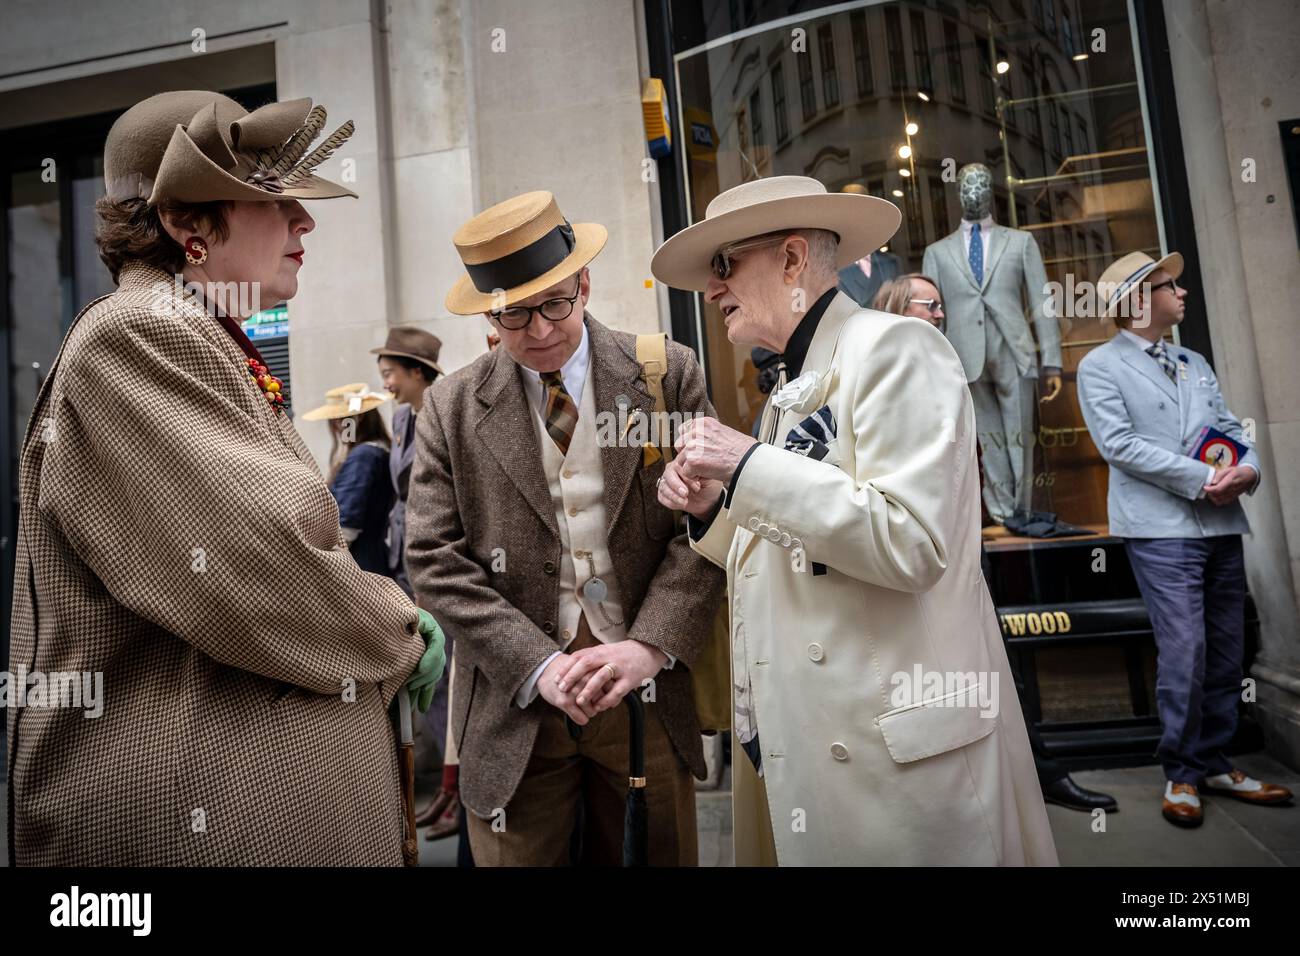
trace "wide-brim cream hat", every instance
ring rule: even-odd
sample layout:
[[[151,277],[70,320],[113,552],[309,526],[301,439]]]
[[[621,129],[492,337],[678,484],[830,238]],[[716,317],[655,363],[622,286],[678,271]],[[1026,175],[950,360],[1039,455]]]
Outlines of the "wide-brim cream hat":
[[[655,277],[671,287],[704,292],[712,273],[711,260],[721,247],[765,233],[802,229],[825,229],[839,236],[836,267],[842,268],[887,243],[901,224],[901,211],[892,203],[881,198],[848,192],[828,193],[824,185],[816,179],[800,176],[778,176],[751,181],[724,191],[709,202],[704,219],[673,235],[654,253],[650,268]]]
[[[1159,269],[1165,269],[1175,280],[1182,274],[1185,262],[1179,252],[1172,252],[1157,260],[1146,253],[1138,251],[1125,255],[1106,268],[1097,282],[1099,295],[1104,293],[1105,299],[1101,303],[1102,316],[1112,317],[1119,304],[1138,289],[1146,278]]]
[[[379,407],[392,399],[391,395],[373,391],[364,383],[353,383],[328,390],[325,394],[326,400],[325,404],[302,414],[302,419],[310,421],[344,418],[362,414]]]
[[[313,149],[312,143],[325,131],[326,111],[305,98],[268,104],[250,113],[228,96],[208,91],[172,91],[151,96],[127,110],[113,125],[105,142],[104,163],[107,196],[114,201],[145,199],[152,206],[166,200],[181,202],[307,200],[357,195],[349,189],[315,174],[315,169],[348,140],[355,128],[350,119]]]
[[[452,239],[467,271],[446,295],[445,307],[454,314],[471,315],[505,307],[529,297],[575,273],[592,261],[605,245],[608,233],[604,226],[592,223],[570,224],[561,213],[552,193],[538,190],[507,199],[478,214],[461,226]]]

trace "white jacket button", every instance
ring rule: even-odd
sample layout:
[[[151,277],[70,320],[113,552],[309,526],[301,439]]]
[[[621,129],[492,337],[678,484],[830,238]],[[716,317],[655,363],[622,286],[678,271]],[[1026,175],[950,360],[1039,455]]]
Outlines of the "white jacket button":
[[[759,519],[756,517],[751,517],[748,522],[748,526],[751,531],[757,531],[759,527]]]
[[[815,662],[820,662],[824,656],[824,651],[820,643],[809,643],[807,650],[809,659]]]
[[[830,750],[833,758],[839,761],[846,761],[849,755],[847,749],[843,743],[837,742],[831,744]]]
[[[783,547],[790,547],[792,539],[791,535],[787,532],[783,532],[781,535],[780,542]]]
[[[768,539],[775,542],[781,540],[782,533],[778,528],[772,527],[767,534]]]
[[[760,522],[755,530],[760,537],[766,537],[771,526],[765,522]]]

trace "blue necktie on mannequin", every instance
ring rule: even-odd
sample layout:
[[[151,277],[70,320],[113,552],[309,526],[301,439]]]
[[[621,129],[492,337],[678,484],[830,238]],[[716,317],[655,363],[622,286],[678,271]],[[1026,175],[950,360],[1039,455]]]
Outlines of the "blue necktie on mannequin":
[[[981,224],[975,222],[972,226],[968,258],[969,264],[977,285],[982,285],[984,260],[983,249],[983,243],[981,235]]]

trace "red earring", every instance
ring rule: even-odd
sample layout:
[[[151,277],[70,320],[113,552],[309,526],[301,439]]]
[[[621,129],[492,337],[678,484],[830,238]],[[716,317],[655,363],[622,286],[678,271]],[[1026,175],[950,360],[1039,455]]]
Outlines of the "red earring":
[[[201,265],[208,259],[208,248],[204,240],[200,237],[196,236],[191,236],[184,244],[184,251],[187,262],[194,265]]]

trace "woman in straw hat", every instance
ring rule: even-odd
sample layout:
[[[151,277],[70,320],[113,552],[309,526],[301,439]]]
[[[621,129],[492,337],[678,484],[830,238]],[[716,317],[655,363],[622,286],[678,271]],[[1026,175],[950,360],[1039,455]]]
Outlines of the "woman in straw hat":
[[[350,121],[315,148],[326,114],[307,100],[270,104],[251,113],[216,92],[184,91],[152,96],[128,110],[109,131],[104,157],[107,194],[99,203],[99,247],[119,288],[78,315],[38,395],[20,456],[20,507],[10,668],[32,674],[69,673],[104,689],[97,713],[45,697],[8,710],[10,851],[16,863],[30,865],[400,864],[403,823],[389,705],[403,682],[426,698],[442,669],[442,635],[389,579],[362,571],[345,549],[335,504],[311,456],[285,414],[280,386],[237,323],[254,308],[293,297],[312,219],[299,200],[354,195],[313,171],[352,133]]]
[[[330,468],[328,486],[339,507],[341,530],[354,558],[363,570],[384,575],[389,573],[386,536],[389,512],[394,496],[388,465],[390,442],[388,429],[377,409],[389,400],[389,396],[372,391],[363,383],[355,383],[328,390],[326,403],[303,414],[305,420],[328,422],[331,438]]]

